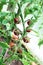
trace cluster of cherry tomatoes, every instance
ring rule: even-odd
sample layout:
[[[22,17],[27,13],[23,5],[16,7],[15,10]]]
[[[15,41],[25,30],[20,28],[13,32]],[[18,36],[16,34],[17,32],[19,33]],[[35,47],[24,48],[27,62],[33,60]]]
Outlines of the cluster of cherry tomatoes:
[[[15,41],[19,40],[19,33],[20,31],[15,29],[11,32],[13,32],[12,37],[12,39],[17,40]],[[25,38],[24,36],[22,40],[26,43],[30,42],[29,41],[28,37],[26,36]],[[19,18],[14,18],[14,22],[15,24],[19,24],[20,23]],[[12,41],[11,40],[9,44],[11,48],[14,46],[16,46],[16,44]],[[26,29],[26,32],[31,32],[31,29]],[[17,51],[20,53],[22,53],[22,50],[20,49]],[[29,25],[31,21],[29,19],[27,23]]]

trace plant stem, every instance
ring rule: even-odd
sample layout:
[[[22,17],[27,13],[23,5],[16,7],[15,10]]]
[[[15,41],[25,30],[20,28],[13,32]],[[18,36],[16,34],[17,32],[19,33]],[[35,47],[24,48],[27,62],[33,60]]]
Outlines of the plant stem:
[[[7,49],[3,58],[4,59],[5,59],[8,51],[8,49]]]
[[[7,58],[2,62],[4,63],[11,57],[13,57],[11,56],[15,53],[12,54]]]
[[[20,14],[22,21],[23,27],[23,31],[22,38],[25,34],[25,31],[26,33],[24,22],[25,24],[23,17],[21,10],[21,6],[18,4],[20,12]]]

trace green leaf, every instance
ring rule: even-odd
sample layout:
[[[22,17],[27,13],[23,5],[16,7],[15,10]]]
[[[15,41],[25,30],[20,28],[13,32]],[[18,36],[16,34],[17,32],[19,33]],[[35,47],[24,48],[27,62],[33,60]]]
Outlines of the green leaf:
[[[29,64],[29,60],[28,62],[27,60],[23,58],[22,61],[23,65],[28,65]]]
[[[39,35],[38,34],[39,38],[41,38],[42,40],[43,36],[43,13],[41,13],[39,18],[38,18],[36,23],[34,23],[33,28],[33,30],[37,31]]]
[[[18,60],[19,59],[18,55],[13,54],[6,60],[9,62],[13,61],[14,60]]]
[[[5,18],[2,22],[3,25],[6,25],[8,22]]]
[[[24,4],[25,3],[28,2],[32,2],[32,0],[22,0]]]
[[[0,46],[3,48],[9,48],[9,45],[8,44],[4,42],[0,42]]]
[[[7,65],[3,63],[2,65]]]
[[[0,2],[5,4],[6,2],[6,0],[0,0]]]
[[[43,45],[43,40],[40,40],[38,44],[40,48],[41,45]]]

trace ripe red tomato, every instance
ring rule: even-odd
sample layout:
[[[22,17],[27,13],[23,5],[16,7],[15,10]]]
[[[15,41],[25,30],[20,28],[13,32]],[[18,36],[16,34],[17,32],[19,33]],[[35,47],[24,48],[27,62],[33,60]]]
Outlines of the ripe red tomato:
[[[19,18],[14,18],[14,22],[17,24],[19,24]]]
[[[27,24],[29,25],[30,24],[30,20],[28,20]]]

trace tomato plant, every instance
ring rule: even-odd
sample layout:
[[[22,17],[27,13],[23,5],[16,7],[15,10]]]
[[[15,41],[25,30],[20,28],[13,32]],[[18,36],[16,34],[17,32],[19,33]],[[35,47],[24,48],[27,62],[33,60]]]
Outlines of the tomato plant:
[[[27,35],[27,31],[29,34],[32,30],[33,31],[38,35],[42,33],[37,34],[39,33],[35,30],[31,28],[34,26],[33,25],[37,23],[39,21],[36,21],[40,18],[40,23],[41,21],[41,17],[43,16],[40,17],[41,12],[42,14],[43,6],[43,0],[42,1],[40,0],[39,1],[37,0],[32,1],[34,0],[6,0],[8,1],[4,0],[0,0],[0,46],[1,50],[0,51],[1,51],[0,56],[0,65],[10,65],[8,64],[13,65],[40,65],[40,63],[39,59],[36,59],[36,58],[32,53],[30,50],[28,50],[24,44],[26,43],[26,44],[30,42],[30,39]],[[7,11],[5,12],[2,11],[4,5],[7,5]],[[23,31],[20,30],[17,26],[17,25],[21,25],[22,22],[23,30]],[[39,40],[39,44],[39,45],[43,44],[43,41],[41,37],[39,36],[41,39],[40,40],[42,40],[41,44]],[[28,26],[26,27],[25,28],[25,24],[26,22]],[[29,13],[29,18],[28,16]],[[41,25],[40,28],[41,30]],[[42,23],[43,25],[43,22]]]

